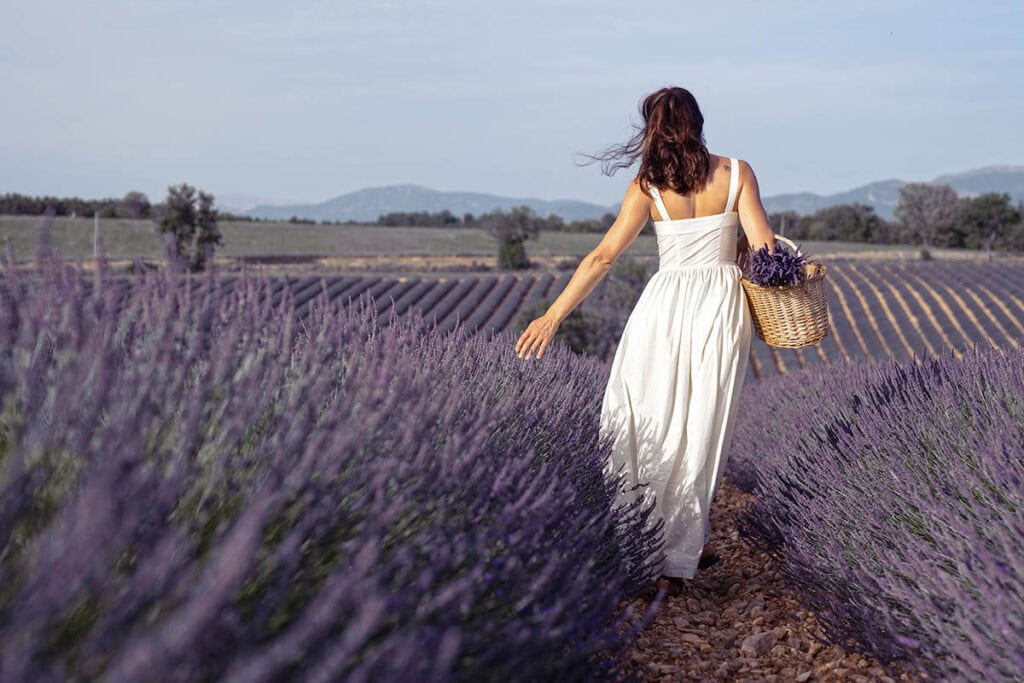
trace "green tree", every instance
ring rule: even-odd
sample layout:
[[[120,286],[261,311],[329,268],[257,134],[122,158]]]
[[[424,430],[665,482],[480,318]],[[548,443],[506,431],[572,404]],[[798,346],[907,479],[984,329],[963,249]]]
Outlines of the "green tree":
[[[835,240],[865,242],[872,242],[883,230],[883,220],[875,214],[873,207],[862,203],[833,205],[819,210],[808,219],[804,238],[811,240]]]
[[[144,219],[150,217],[151,205],[149,199],[145,193],[138,191],[129,191],[121,200],[117,209],[118,216],[133,219]]]
[[[1001,235],[997,244],[997,248],[1005,251],[1018,252],[1024,252],[1024,201],[1018,201],[1016,208],[1018,216],[1022,218],[1015,224],[1011,224]]]
[[[495,238],[498,244],[498,267],[510,269],[526,268],[530,266],[524,243],[527,240],[538,236],[542,219],[537,216],[530,207],[524,205],[512,208],[509,212],[498,209],[482,216],[479,221],[482,228],[491,236]]]
[[[159,229],[162,234],[169,234],[171,239],[171,255],[178,266],[195,272],[203,270],[207,261],[212,258],[215,245],[223,245],[223,240],[217,224],[218,213],[214,206],[214,196],[185,183],[168,187],[168,195],[158,222]]]
[[[993,193],[982,194],[963,200],[959,207],[956,217],[956,226],[959,232],[963,234],[964,246],[971,248],[983,248],[991,259],[993,247],[999,240],[1021,221],[1020,210],[1011,205],[1009,193]]]
[[[808,217],[803,216],[792,210],[768,213],[768,224],[773,227],[778,234],[785,236],[791,239],[807,239],[807,225]]]
[[[935,245],[942,245],[950,240],[953,234],[959,202],[955,189],[948,185],[936,185],[925,183],[907,183],[900,187],[898,204],[894,212],[895,219],[904,226],[905,231],[915,236],[925,248]]]

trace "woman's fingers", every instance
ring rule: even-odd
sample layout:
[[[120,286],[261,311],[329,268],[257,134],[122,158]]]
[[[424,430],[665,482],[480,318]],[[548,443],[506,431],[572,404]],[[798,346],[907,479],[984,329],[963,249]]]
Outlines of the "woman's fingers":
[[[520,336],[515,347],[517,354],[522,355],[523,351],[527,348],[533,337],[535,329],[534,325],[532,321]]]
[[[542,339],[540,347],[538,351],[537,357],[538,359],[542,358],[544,352],[547,347],[550,340],[550,336],[546,338]]]
[[[553,335],[553,331],[549,330],[542,323],[540,318],[532,321],[516,342],[515,351],[520,358],[527,358],[534,354],[537,359],[541,358]]]
[[[516,344],[516,352],[519,357],[522,358],[528,353],[529,348],[533,341],[534,332],[532,322],[522,334]]]
[[[520,358],[529,358],[534,351],[539,339],[535,328],[532,324],[524,333],[522,339],[522,343],[518,346],[517,351]]]
[[[540,339],[535,332],[531,337],[524,352],[523,357],[528,358],[532,355],[535,355],[536,349]]]

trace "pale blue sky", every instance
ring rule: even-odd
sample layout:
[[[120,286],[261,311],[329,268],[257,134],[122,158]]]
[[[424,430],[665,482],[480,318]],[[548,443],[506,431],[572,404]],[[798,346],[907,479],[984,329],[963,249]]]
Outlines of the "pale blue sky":
[[[804,190],[827,194],[884,178],[919,180],[990,164],[1023,164],[1024,2],[1002,2],[638,2],[595,0],[370,0],[314,1],[122,0],[0,0],[0,131],[0,192],[115,197],[135,188],[161,199],[169,184],[185,180],[217,194],[244,193],[281,200],[318,201],[363,187],[412,182],[443,190],[470,190],[525,197],[574,198],[608,204],[618,203],[634,169],[605,178],[596,166],[575,167],[576,152],[594,152],[630,137],[641,97],[667,84],[692,90],[706,115],[705,136],[712,152],[746,159],[755,167],[764,195]]]

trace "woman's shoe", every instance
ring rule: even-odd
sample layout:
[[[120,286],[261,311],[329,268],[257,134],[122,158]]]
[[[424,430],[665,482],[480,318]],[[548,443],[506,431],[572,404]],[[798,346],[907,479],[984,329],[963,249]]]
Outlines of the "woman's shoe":
[[[657,581],[656,585],[658,592],[663,592],[668,596],[676,596],[681,593],[684,585],[685,579],[678,577],[673,577],[662,575]]]
[[[712,553],[705,555],[703,553],[698,563],[698,569],[705,569],[713,565],[718,562],[722,558],[717,554],[712,552]]]

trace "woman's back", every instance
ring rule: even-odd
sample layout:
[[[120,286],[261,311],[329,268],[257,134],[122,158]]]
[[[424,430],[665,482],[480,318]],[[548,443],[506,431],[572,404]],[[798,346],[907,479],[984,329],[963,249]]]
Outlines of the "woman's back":
[[[705,187],[699,191],[681,195],[668,188],[657,188],[670,218],[674,220],[683,220],[721,214],[725,211],[730,191],[731,163],[729,158],[711,154],[710,158],[709,171],[709,179]],[[651,220],[661,221],[666,219],[661,216],[655,203],[651,205]]]

